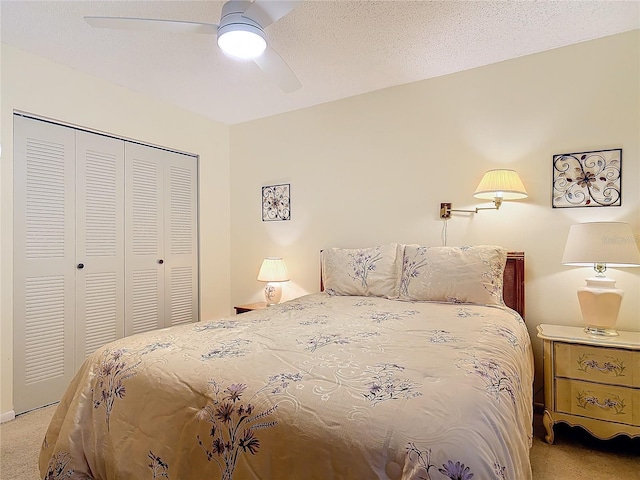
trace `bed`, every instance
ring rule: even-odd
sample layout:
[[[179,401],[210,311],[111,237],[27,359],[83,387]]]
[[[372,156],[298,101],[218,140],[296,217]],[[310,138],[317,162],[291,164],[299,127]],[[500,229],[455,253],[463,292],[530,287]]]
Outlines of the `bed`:
[[[39,458],[42,479],[140,480],[147,479],[195,480],[296,479],[385,479],[530,480],[529,451],[532,439],[532,394],[533,366],[530,339],[522,317],[524,307],[523,254],[509,254],[499,246],[444,247],[392,244],[362,249],[328,249],[322,252],[322,291],[264,309],[214,321],[179,326],[124,338],[105,346],[89,356],[69,386],[50,423]]]

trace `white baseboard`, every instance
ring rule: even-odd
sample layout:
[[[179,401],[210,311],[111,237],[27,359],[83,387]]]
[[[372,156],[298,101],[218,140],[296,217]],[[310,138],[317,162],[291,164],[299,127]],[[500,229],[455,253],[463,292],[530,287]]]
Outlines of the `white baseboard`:
[[[16,411],[12,410],[11,411],[2,413],[0,415],[0,423],[4,423],[15,419],[15,412]]]

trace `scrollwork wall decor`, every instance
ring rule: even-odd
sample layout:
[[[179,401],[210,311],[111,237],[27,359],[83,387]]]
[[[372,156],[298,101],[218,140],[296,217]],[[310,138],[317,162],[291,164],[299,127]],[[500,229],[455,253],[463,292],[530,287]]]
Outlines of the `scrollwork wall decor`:
[[[596,151],[560,154],[553,156],[553,181],[552,208],[621,206],[621,174],[622,148]]]
[[[280,184],[282,185],[262,186],[262,221],[283,221],[291,219],[290,190],[290,184]]]

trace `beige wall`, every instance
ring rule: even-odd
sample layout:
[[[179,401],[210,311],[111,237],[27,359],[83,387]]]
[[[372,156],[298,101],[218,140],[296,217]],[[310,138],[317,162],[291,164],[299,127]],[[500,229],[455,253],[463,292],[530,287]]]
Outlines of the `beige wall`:
[[[541,366],[541,343],[535,336],[538,323],[578,325],[582,322],[575,290],[591,273],[589,269],[564,267],[559,263],[570,224],[588,221],[621,221],[630,222],[636,235],[640,234],[640,33],[635,31],[442,77],[393,88],[231,127],[231,299],[235,304],[261,300],[262,285],[255,278],[263,256],[283,255],[293,278],[284,288],[283,300],[319,290],[319,250],[328,247],[362,247],[391,242],[441,245],[445,223],[438,218],[439,202],[450,201],[456,209],[484,205],[471,196],[484,171],[498,166],[517,169],[530,195],[525,201],[505,202],[500,212],[488,211],[474,215],[456,214],[447,224],[448,245],[491,243],[526,252],[526,319],[534,344],[538,372]],[[552,154],[623,147],[622,207],[551,209]],[[621,329],[640,330],[640,269],[609,271],[626,292],[618,324]],[[291,183],[292,221],[261,223],[260,200],[261,185]]]
[[[215,318],[230,313],[229,296],[229,127],[224,125],[153,100],[145,95],[135,93],[6,45],[2,44],[1,120],[2,124],[1,207],[2,222],[1,239],[0,343],[1,373],[0,413],[5,414],[13,409],[12,394],[13,325],[12,308],[13,205],[12,200],[13,167],[12,148],[13,127],[12,112],[17,110],[120,136],[199,155],[200,207],[201,319]]]

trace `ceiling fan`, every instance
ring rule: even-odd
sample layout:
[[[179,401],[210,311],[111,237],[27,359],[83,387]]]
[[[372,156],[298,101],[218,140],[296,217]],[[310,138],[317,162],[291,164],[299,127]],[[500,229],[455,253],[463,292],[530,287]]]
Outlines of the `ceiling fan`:
[[[269,46],[264,29],[290,12],[301,0],[280,1],[264,0],[230,0],[223,5],[219,24],[143,18],[87,16],[83,17],[89,25],[99,28],[154,31],[177,33],[192,33],[217,35],[218,46],[226,53],[234,57],[253,60],[286,94],[301,88],[301,83],[288,65],[276,51]]]

